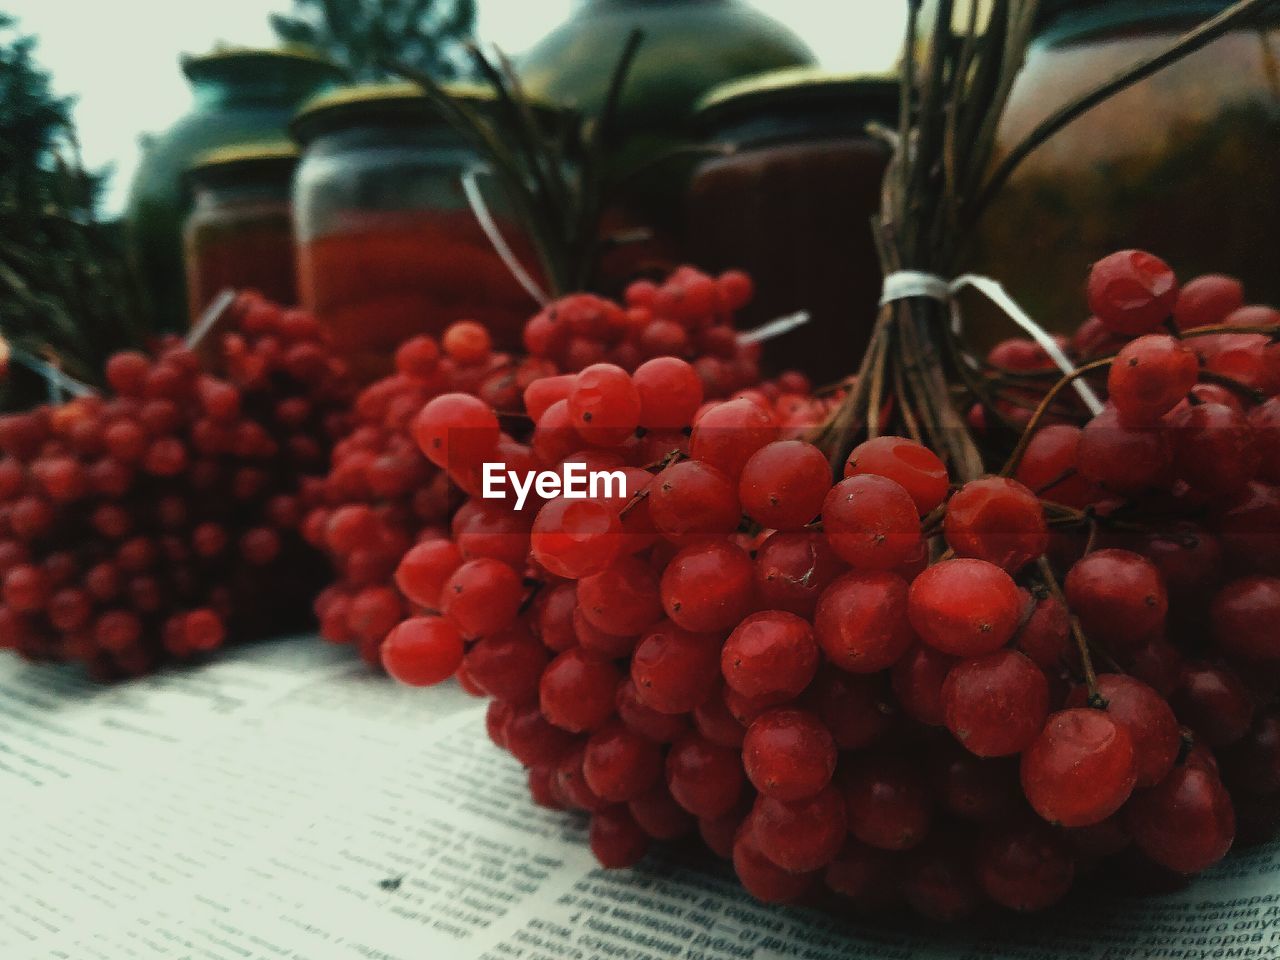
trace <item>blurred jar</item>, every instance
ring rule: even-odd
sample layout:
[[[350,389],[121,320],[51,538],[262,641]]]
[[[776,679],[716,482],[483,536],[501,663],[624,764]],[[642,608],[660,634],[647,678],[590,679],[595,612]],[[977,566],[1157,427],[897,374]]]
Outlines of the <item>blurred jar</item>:
[[[1213,270],[1240,276],[1252,301],[1280,303],[1276,250],[1280,237],[1280,181],[1275,170],[1280,151],[1280,10],[1271,9],[1263,26],[1232,32],[1088,112],[1032,153],[982,220],[972,260],[976,267],[995,276],[1046,326],[1067,332],[1084,318],[1083,285],[1090,263],[1119,248],[1146,248],[1169,261],[1184,279]],[[1167,47],[1182,33],[1229,6],[1228,0],[1145,0],[1141,2],[1051,0],[1042,5],[1040,30],[1015,87],[998,140],[1006,151],[1061,106],[1126,67]],[[987,342],[1010,334],[1008,322],[984,327]]]
[[[693,262],[710,269],[745,268],[756,281],[757,296],[741,319],[751,326],[801,309],[811,312],[811,322],[769,343],[764,352],[771,368],[798,367],[820,383],[840,378],[856,370],[876,317],[881,274],[869,221],[879,207],[882,178],[889,159],[889,147],[866,132],[867,123],[894,124],[898,108],[898,82],[887,78],[839,75],[798,68],[718,87],[699,104],[698,117],[706,140],[734,147],[733,155],[704,162],[696,169],[687,200],[688,235]]]
[[[297,302],[290,196],[292,176],[297,165],[298,151],[289,143],[223,148],[201,156],[188,174],[195,203],[183,229],[190,322],[193,326],[206,307],[225,289],[253,289],[279,304],[290,305]]]
[[[651,166],[657,158],[695,139],[692,109],[700,97],[721,83],[767,71],[815,63],[813,53],[791,30],[740,0],[585,0],[572,16],[520,59],[517,68],[525,88],[535,95],[576,108],[588,119],[598,116],[627,37],[634,28],[643,30],[643,39],[621,95],[615,128],[620,135],[611,152],[611,174],[628,176],[617,205],[606,213],[605,233],[622,233],[636,227],[648,227],[656,234],[652,244],[624,247],[609,255],[602,272],[619,283],[649,261],[668,262],[681,258],[680,205],[691,164],[673,159]]]
[[[468,319],[486,324],[499,348],[518,348],[523,324],[537,306],[499,255],[464,196],[463,172],[483,169],[482,160],[466,138],[447,123],[419,88],[408,83],[357,86],[323,95],[302,108],[291,129],[304,150],[294,189],[295,230],[298,246],[298,278],[302,303],[325,325],[358,374],[368,380],[389,371],[396,346],[415,333],[438,334],[455,320]],[[495,177],[477,177],[488,211],[521,266],[540,280],[535,250],[514,220],[512,208]],[[490,92],[456,85],[447,89],[483,107],[493,98]]]
[[[154,321],[161,329],[180,330],[185,324],[189,305],[184,282],[182,226],[192,200],[183,179],[197,156],[220,147],[286,139],[288,122],[300,103],[324,88],[338,84],[345,76],[343,69],[321,56],[296,50],[266,50],[230,48],[182,60],[182,69],[192,88],[193,107],[163,133],[149,139],[132,182],[125,215],[125,228],[129,253],[150,300]]]

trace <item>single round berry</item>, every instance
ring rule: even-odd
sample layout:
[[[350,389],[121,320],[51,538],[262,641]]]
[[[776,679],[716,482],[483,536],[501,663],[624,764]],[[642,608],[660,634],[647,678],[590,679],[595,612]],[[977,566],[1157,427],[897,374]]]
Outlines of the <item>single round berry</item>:
[[[747,731],[742,750],[742,761],[748,777],[759,793],[784,801],[795,801],[816,795],[830,782],[836,763],[836,746],[830,732],[813,713],[790,708],[780,708],[765,712],[755,719]]]
[[[945,466],[935,453],[921,444],[903,437],[883,436],[866,441],[853,449],[846,462],[844,472],[846,478],[866,474],[884,477],[899,483],[908,493],[916,505],[917,512],[923,516],[938,507],[946,498],[949,488],[949,477]]]
[[[1166,334],[1151,334],[1132,341],[1123,347],[1108,371],[1108,395],[1122,423],[1132,426],[1153,424],[1176,406],[1196,384],[1199,374],[1199,361],[1194,351],[1180,340]]]
[[[461,636],[452,624],[440,617],[413,617],[398,624],[387,635],[380,648],[382,663],[388,674],[401,683],[414,686],[434,685],[442,682],[454,674],[462,662],[464,649]]]
[[[621,368],[612,364],[594,364],[581,371],[567,398],[571,422],[580,436],[590,443],[602,446],[614,446],[627,440],[636,431],[641,413],[641,398],[629,375]]]
[[[1092,266],[1087,285],[1087,296],[1090,309],[1112,332],[1127,336],[1136,336],[1153,331],[1172,315],[1179,291],[1176,276],[1166,262],[1144,251],[1122,250],[1105,257]]]
[[[878,849],[896,851],[907,850],[920,844],[928,834],[932,818],[932,805],[927,787],[912,763],[907,758],[880,754],[858,756],[846,772],[842,767],[841,790],[844,797],[850,832],[860,841]]]
[[[1014,573],[1042,555],[1048,547],[1049,535],[1040,500],[1031,490],[1019,482],[998,476],[968,482],[948,501],[943,532],[957,556],[986,560]]]
[[[868,674],[887,669],[900,659],[912,643],[913,635],[907,618],[908,586],[905,580],[890,572],[851,572],[837,579],[823,592],[814,615],[814,630],[819,644],[829,660],[842,669],[853,673]]]
[[[412,432],[419,449],[433,463],[442,468],[463,468],[475,466],[491,453],[498,442],[500,430],[496,415],[488,405],[474,396],[462,393],[447,393],[430,400],[414,418]]]
[[[1125,809],[1125,823],[1137,846],[1149,859],[1166,868],[1182,874],[1198,873],[1221,860],[1234,843],[1236,829],[1235,814],[1231,799],[1215,772],[1188,763],[1174,768],[1161,783],[1136,795]]]
[[[666,714],[684,714],[693,710],[716,692],[720,679],[720,639],[717,635],[693,633],[670,621],[663,621],[641,639],[632,656],[630,668],[637,698],[643,704],[658,712]]]
[[[968,558],[959,558],[941,562],[929,567],[914,580],[909,591],[907,609],[910,623],[920,638],[937,650],[956,656],[976,656],[1000,649],[1012,638],[1020,622],[1023,602],[1015,583],[1003,569],[987,561]]]
[[[891,570],[913,559],[922,543],[922,531],[914,500],[901,485],[887,478],[865,474],[841,481],[832,488],[823,502],[822,517],[826,536],[836,554],[857,569],[872,570]]]
[[[661,592],[664,608],[671,620],[687,630],[704,633],[728,630],[743,619],[750,609],[754,592],[754,567],[749,556],[736,545],[722,540],[687,547],[675,555],[661,576]]]
[[[1021,912],[1033,912],[1045,909],[1062,899],[1070,889],[1075,875],[1074,857],[1062,834],[1043,822],[1027,818],[997,830],[986,837],[979,847],[975,865],[978,881],[986,895],[999,905]]]
[[[1280,577],[1246,577],[1231,582],[1214,597],[1211,613],[1214,639],[1219,648],[1230,656],[1249,661],[1268,662],[1280,660]]]
[[[713,743],[699,734],[689,733],[673,744],[666,760],[666,782],[671,794],[683,808],[696,816],[712,818],[723,816],[733,810],[739,801],[745,782],[740,751]]]
[[[658,745],[620,724],[614,724],[592,734],[585,747],[582,770],[587,786],[604,800],[616,803],[624,803],[642,795],[654,786],[662,775],[662,753]]]
[[[1140,788],[1153,786],[1164,778],[1172,768],[1182,746],[1180,729],[1173,711],[1166,700],[1146,683],[1125,674],[1101,674],[1097,683],[1098,694],[1106,703],[1106,716],[1125,728],[1133,745],[1135,784]],[[1067,699],[1067,707],[1085,707],[1088,703],[1088,689],[1081,686],[1074,689]]]
[[[946,726],[961,744],[977,756],[996,757],[1019,753],[1031,744],[1041,732],[1049,706],[1048,684],[1042,671],[1024,655],[1012,650],[1001,650],[976,659],[963,661],[952,668],[943,686],[942,695]]]
[[[819,650],[809,623],[793,614],[780,611],[766,611],[749,616],[734,629],[721,651],[721,670],[729,687],[746,697],[776,697],[789,699],[799,695],[811,682],[818,668]]]
[[[1118,549],[1105,549],[1092,552],[1073,565],[1063,584],[1068,607],[1079,619],[1087,635],[1118,653],[1135,650],[1146,639],[1159,633],[1163,627],[1168,607],[1167,591],[1157,568],[1147,559],[1135,553]]]
[[[703,400],[703,386],[693,367],[685,361],[671,356],[660,356],[642,363],[631,376],[640,398],[639,425],[649,430],[679,430],[691,425],[695,414]]]
[[[609,661],[581,649],[572,649],[557,656],[543,672],[539,685],[539,700],[542,713],[549,722],[564,730],[579,733],[599,728],[612,716],[616,686],[621,678],[616,667]]]
[[[751,813],[751,829],[758,848],[769,860],[791,873],[799,874],[820,870],[835,859],[843,845],[847,832],[844,800],[840,791],[833,787],[828,787],[812,797],[797,801],[787,802],[764,796],[758,797]]]
[[[1085,707],[1064,710],[1052,715],[1040,734],[1023,755],[1021,763],[1021,781],[1028,800],[1037,813],[1049,822],[1068,827],[1092,826],[1108,818],[1124,804],[1132,793],[1136,778],[1134,746],[1126,725],[1101,710]]]
[[[771,443],[757,450],[745,463],[739,482],[738,493],[743,508],[749,516],[763,527],[779,530],[799,530],[818,516],[831,485],[831,468],[822,452],[809,443],[798,440],[785,440]]]
[[[592,814],[589,830],[589,844],[593,854],[601,865],[610,869],[621,869],[633,866],[644,858],[649,840],[625,806],[616,806]]]

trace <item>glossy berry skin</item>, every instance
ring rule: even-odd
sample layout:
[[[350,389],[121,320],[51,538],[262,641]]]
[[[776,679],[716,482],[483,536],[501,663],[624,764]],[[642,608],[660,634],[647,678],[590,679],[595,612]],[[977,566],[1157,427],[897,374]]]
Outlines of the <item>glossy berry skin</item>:
[[[1157,568],[1147,559],[1135,553],[1118,549],[1105,549],[1092,552],[1073,565],[1064,582],[1064,591],[1069,608],[1079,619],[1087,635],[1113,649],[1115,653],[1135,650],[1142,642],[1162,630],[1168,609],[1167,591]]]
[[[1223,747],[1241,740],[1248,732],[1253,721],[1255,710],[1253,698],[1238,674],[1225,665],[1203,662],[1190,662],[1184,665],[1178,686],[1171,698],[1171,704],[1180,722],[1191,729],[1206,744],[1213,747]]]
[[[944,523],[944,535],[957,556],[978,558],[995,564],[1014,573],[1043,554],[1048,547],[1049,535],[1039,498],[1028,488],[1019,482],[998,476],[968,482],[949,499]]]
[[[547,649],[522,626],[517,625],[514,629],[479,640],[467,651],[464,661],[469,677],[484,693],[496,699],[524,706],[537,698],[539,679],[550,659]]]
[[[585,745],[582,768],[585,781],[593,792],[606,801],[617,803],[627,802],[643,794],[654,786],[662,775],[662,754],[658,745],[619,724],[613,724],[592,734]]]
[[[512,568],[497,560],[481,558],[464,562],[451,574],[442,587],[440,602],[441,612],[468,638],[491,635],[506,629],[515,622],[524,593],[521,579]]]
[[[578,733],[599,728],[612,716],[614,704],[615,689],[620,679],[617,669],[610,661],[576,648],[559,655],[543,672],[539,686],[539,696],[542,713],[550,723],[566,731]]]
[[[1124,674],[1103,674],[1098,676],[1098,693],[1106,703],[1106,716],[1125,728],[1133,745],[1135,785],[1140,788],[1150,787],[1163,780],[1173,766],[1182,745],[1181,732],[1173,711],[1166,700],[1146,683]],[[1088,700],[1088,689],[1080,685],[1067,698],[1067,707],[1084,708]]]
[[[639,635],[663,619],[658,577],[650,565],[635,557],[624,555],[603,571],[579,580],[577,594],[579,608],[587,621],[598,630],[607,634],[629,637]]]
[[[671,621],[663,621],[642,638],[632,656],[630,668],[637,698],[643,704],[662,714],[684,714],[690,712],[715,693],[720,682],[720,640],[717,635],[692,633]]]
[[[597,573],[607,568],[620,553],[624,544],[617,507],[607,501],[558,497],[543,505],[534,521],[531,534],[531,551],[533,558],[554,574],[571,580]]]
[[[1186,482],[1197,493],[1217,498],[1234,496],[1240,493],[1257,474],[1263,450],[1255,429],[1241,412],[1223,403],[1205,402],[1182,407],[1171,416],[1174,426],[1173,432],[1174,470],[1178,478]]]
[[[690,733],[674,743],[666,758],[666,782],[671,794],[683,808],[698,817],[714,818],[726,815],[738,804],[745,782],[739,751],[715,744],[698,734]]]
[[[1140,426],[1153,424],[1177,405],[1196,384],[1199,374],[1199,361],[1194,351],[1180,340],[1166,334],[1151,334],[1131,341],[1119,352],[1110,368],[1108,378],[1108,395],[1122,423],[1127,426]]]
[[[885,477],[898,483],[908,492],[921,516],[929,513],[945,501],[949,488],[949,477],[945,466],[935,453],[921,444],[907,438],[892,436],[882,436],[866,441],[854,448],[847,459],[844,469],[845,478],[866,474]]]
[[[921,639],[938,651],[956,656],[975,656],[999,650],[1011,639],[1019,624],[1023,603],[1016,584],[1003,569],[986,561],[968,558],[958,558],[937,563],[928,568],[913,581],[908,596],[908,615],[910,623]]]
[[[417,617],[404,621],[391,630],[381,645],[381,657],[383,666],[392,677],[402,683],[414,686],[435,685],[451,677],[462,663],[464,649],[461,636],[452,624],[440,617]]]
[[[765,611],[746,617],[731,633],[721,652],[721,670],[729,687],[746,697],[774,697],[789,699],[799,695],[812,681],[819,664],[819,649],[809,622],[784,611]]]
[[[1042,733],[1023,755],[1021,765],[1021,781],[1028,800],[1039,815],[1049,822],[1068,827],[1084,827],[1099,823],[1113,814],[1128,800],[1135,783],[1135,752],[1127,726],[1100,710],[1084,707],[1064,710],[1050,716]]]
[[[655,477],[649,488],[648,509],[655,529],[667,539],[682,546],[709,539],[720,538],[737,530],[741,521],[742,508],[739,502],[738,492],[727,476],[709,464],[694,460],[688,460],[670,465]]]
[[[1179,291],[1177,279],[1169,265],[1151,254],[1136,250],[1123,250],[1109,255],[1092,266],[1087,285],[1087,297],[1090,310],[1114,333],[1126,336],[1138,336],[1153,331],[1172,315]]]
[[[696,828],[696,819],[675,801],[664,783],[660,782],[654,788],[629,802],[627,807],[644,832],[654,840],[675,840],[687,835]]]
[[[768,859],[791,873],[801,874],[822,869],[840,852],[847,834],[844,800],[840,791],[833,787],[828,787],[814,796],[800,801],[786,802],[763,796],[757,798],[751,814],[751,829],[758,848]]]
[[[631,376],[641,401],[639,425],[650,430],[678,430],[690,425],[696,412],[703,400],[703,386],[691,364],[675,357],[663,356],[649,360],[639,366]]]
[[[1014,646],[1047,672],[1060,670],[1069,663],[1074,650],[1071,639],[1069,614],[1064,604],[1051,595],[1034,601],[1034,607],[1014,637]]]
[[[923,842],[928,833],[932,818],[932,804],[927,787],[914,765],[907,758],[874,754],[856,757],[848,771],[842,773],[840,784],[845,803],[850,831],[857,840],[878,849],[896,851],[911,849]]]
[[[981,757],[998,757],[1019,753],[1033,742],[1042,729],[1049,705],[1049,692],[1044,673],[1025,656],[1013,650],[1001,650],[979,658],[963,661],[953,667],[943,685],[942,694],[945,724],[958,741],[971,752]]]
[[[1100,487],[1080,474],[1078,468],[1078,454],[1082,432],[1079,427],[1066,424],[1049,424],[1037,430],[1025,450],[1016,472],[1015,478],[1036,494],[1039,498],[1079,509],[1100,500],[1103,494]]]
[[[913,635],[907,618],[908,584],[895,574],[886,572],[851,572],[835,580],[821,595],[814,616],[814,632],[824,654],[836,666],[851,673],[868,674],[887,669],[900,659],[912,643]]]
[[[754,567],[750,558],[740,547],[725,541],[714,542],[686,547],[675,556],[662,574],[661,591],[664,608],[669,618],[686,630],[705,633],[727,630],[742,620],[749,611],[753,600]]]
[[[806,618],[811,618],[823,592],[846,568],[831,548],[824,535],[818,531],[778,532],[771,535],[757,548],[754,562],[756,591],[762,607],[784,610]]]
[[[396,584],[409,600],[426,608],[438,609],[440,602],[440,594],[447,579],[462,563],[462,553],[451,539],[440,538],[415,545],[401,559],[395,573]]]
[[[690,453],[693,458],[710,463],[735,481],[739,478],[746,463],[757,450],[776,439],[779,430],[772,414],[751,400],[743,398],[720,403],[701,414],[694,425],[690,441]]]
[[[977,855],[976,870],[979,883],[986,895],[1002,907],[1022,912],[1033,912],[1045,909],[1062,899],[1071,887],[1075,874],[1074,858],[1062,834],[1042,822],[1027,818],[998,829],[983,839]]]
[[[891,570],[913,559],[922,543],[922,532],[914,500],[902,486],[884,477],[864,474],[841,481],[832,488],[823,502],[822,513],[825,534],[834,552],[852,566],[861,570]]]
[[[779,708],[762,713],[749,727],[743,744],[742,761],[749,780],[762,795],[789,802],[814,796],[830,783],[836,764],[836,747],[830,732],[814,714],[791,708]]]
[[[955,658],[935,650],[924,644],[916,644],[893,666],[891,676],[893,691],[904,713],[927,726],[943,726],[945,722],[945,709],[942,692],[945,679],[956,662]]]
[[[602,866],[612,869],[622,869],[633,866],[641,860],[647,851],[649,840],[625,806],[613,806],[592,815],[589,830],[589,843],[593,854]]]
[[[1280,660],[1280,578],[1255,576],[1238,579],[1228,584],[1214,598],[1211,611],[1214,640],[1218,647],[1229,655],[1246,661],[1269,662]]]
[[[632,435],[639,424],[641,409],[641,398],[629,375],[620,367],[610,364],[595,364],[582,370],[567,398],[571,422],[581,437],[588,442],[601,446],[613,446],[623,442]]]
[[[1126,808],[1125,823],[1138,848],[1152,861],[1173,871],[1185,874],[1198,873],[1225,857],[1235,838],[1236,826],[1232,801],[1215,772],[1188,763],[1174,768],[1161,784],[1138,793]]]
[[[1198,327],[1218,325],[1230,314],[1244,305],[1244,288],[1238,279],[1218,274],[1208,274],[1194,278],[1181,287],[1174,309],[1174,319],[1179,329],[1184,331]]]
[[[745,463],[739,482],[738,492],[742,507],[749,516],[763,527],[778,530],[799,530],[815,518],[822,510],[824,499],[831,488],[831,469],[824,454],[811,444],[798,440],[785,440],[768,444],[755,452]]]
[[[488,405],[474,396],[462,393],[447,393],[430,400],[415,417],[412,428],[414,438],[423,454],[435,465],[443,468],[475,466],[492,452],[498,441],[500,431],[496,416]]]

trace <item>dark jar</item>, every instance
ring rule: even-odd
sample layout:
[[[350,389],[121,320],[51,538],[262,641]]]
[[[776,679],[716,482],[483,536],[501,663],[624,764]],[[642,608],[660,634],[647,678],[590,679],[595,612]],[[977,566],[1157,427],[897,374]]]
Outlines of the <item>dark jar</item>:
[[[148,139],[132,184],[124,218],[129,254],[147,291],[154,322],[163,329],[180,330],[186,321],[188,300],[184,285],[182,228],[192,200],[184,176],[198,156],[222,147],[287,139],[287,124],[300,103],[317,92],[341,82],[346,73],[333,62],[306,51],[229,48],[182,60],[182,69],[192,88],[193,102],[190,110],[164,132]]]
[[[487,211],[521,267],[541,282],[535,251],[515,219],[512,205],[471,144],[443,119],[421,89],[404,83],[358,86],[320,97],[303,108],[291,128],[304,151],[293,191],[301,301],[328,328],[336,345],[350,357],[352,368],[368,380],[389,370],[396,346],[417,333],[439,334],[452,322],[465,318],[486,324],[501,348],[517,348],[523,323],[537,306],[497,251],[465,196],[463,174],[474,170]],[[493,94],[457,86],[450,89],[484,109]]]
[[[1000,279],[1036,318],[1050,328],[1067,332],[1084,318],[1083,285],[1090,263],[1120,248],[1145,248],[1169,261],[1184,279],[1205,272],[1226,272],[1242,278],[1253,302],[1280,302],[1276,249],[1280,241],[1280,68],[1280,11],[1273,9],[1260,26],[1237,29],[1089,111],[1031,154],[981,221],[973,264]],[[1167,47],[1189,28],[1229,7],[1227,0],[1142,0],[1138,2],[1060,0],[1044,4],[1040,28],[1015,87],[999,137],[1000,148],[1006,151],[1061,106],[1119,71]],[[1009,334],[1008,324],[988,331],[991,339]]]
[[[254,289],[276,303],[290,305],[297,302],[290,194],[292,177],[297,164],[297,150],[290,143],[224,148],[201,156],[188,174],[195,203],[183,229],[190,324],[194,324],[211,301],[224,289]]]
[[[893,124],[898,105],[898,82],[886,78],[837,75],[796,69],[723,86],[705,97],[697,112],[707,141],[732,147],[732,155],[703,162],[695,173],[687,199],[688,234],[693,261],[712,270],[745,268],[756,281],[757,297],[742,319],[751,325],[800,310],[810,311],[810,323],[769,343],[764,353],[771,368],[795,367],[822,384],[855,371],[875,321],[881,274],[869,221],[879,208],[882,178],[890,156],[887,145],[866,132],[868,123]]]

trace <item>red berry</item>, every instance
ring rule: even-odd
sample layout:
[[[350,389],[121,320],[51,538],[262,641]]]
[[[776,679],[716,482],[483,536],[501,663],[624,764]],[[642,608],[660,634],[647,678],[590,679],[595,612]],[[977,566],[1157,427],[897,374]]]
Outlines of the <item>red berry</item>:
[[[1084,707],[1064,710],[1051,716],[1039,736],[1023,755],[1021,765],[1021,781],[1028,800],[1039,815],[1052,823],[1068,827],[1083,827],[1099,823],[1113,814],[1128,800],[1135,783],[1135,751],[1126,724],[1100,710]]]
[[[642,859],[647,851],[648,837],[637,824],[634,818],[625,806],[616,806],[592,814],[589,830],[589,843],[593,854],[602,866],[611,869],[621,869],[633,866]]]
[[[616,686],[621,678],[615,666],[607,660],[583,650],[574,649],[558,655],[545,670],[540,681],[540,703],[543,715],[554,725],[570,732],[579,733],[599,728],[612,716]]]
[[[458,631],[447,621],[439,617],[415,617],[400,623],[388,633],[380,648],[383,666],[392,677],[402,683],[415,686],[432,685],[443,682],[455,673],[463,659],[463,643]]]
[[[726,815],[738,804],[745,782],[740,754],[737,750],[715,744],[698,734],[689,733],[673,744],[666,760],[666,782],[671,794],[683,808],[696,816],[712,818]]]
[[[1019,753],[1033,742],[1042,729],[1049,705],[1048,684],[1042,671],[1026,657],[1012,650],[1000,650],[977,659],[962,661],[949,672],[942,691],[946,726],[961,744],[977,756],[996,757]]]
[[[642,795],[654,786],[662,775],[662,752],[656,744],[619,724],[614,724],[592,734],[585,747],[582,770],[586,782],[593,792],[606,801],[624,803]]]
[[[944,525],[945,538],[957,555],[986,560],[1014,573],[1044,553],[1048,546],[1049,536],[1039,498],[1023,484],[1005,478],[992,477],[968,482],[948,501]]]
[[[826,536],[834,551],[855,568],[867,570],[891,570],[913,559],[922,543],[922,531],[914,500],[902,486],[889,479],[868,474],[855,476],[837,483],[827,495],[822,506],[822,517]]]
[[[1106,703],[1106,716],[1124,727],[1132,742],[1136,783],[1137,787],[1150,787],[1163,780],[1173,766],[1182,744],[1179,726],[1173,711],[1165,699],[1146,683],[1124,674],[1103,674],[1098,677],[1098,693]],[[1070,707],[1083,707],[1087,704],[1088,690],[1082,686],[1073,690],[1066,703]]]
[[[816,673],[819,661],[819,650],[809,623],[792,614],[780,611],[766,611],[749,616],[736,627],[725,643],[721,653],[721,669],[727,684],[741,695],[749,697],[775,697],[789,699],[799,695],[809,684]]]
[[[720,640],[716,635],[692,633],[669,621],[664,621],[650,631],[637,646],[631,660],[631,676],[639,701],[662,714],[682,714],[691,711],[715,693],[720,679]]]
[[[716,541],[684,548],[672,559],[661,577],[661,591],[664,608],[671,620],[687,630],[705,633],[727,630],[742,620],[750,609],[753,597],[754,568],[749,556],[739,547],[725,541]]]
[[[1218,647],[1231,656],[1250,661],[1280,661],[1280,577],[1247,577],[1232,582],[1222,589],[1213,600],[1212,611],[1213,636]]]
[[[588,442],[602,446],[612,446],[622,443],[636,431],[641,413],[641,398],[629,375],[621,368],[611,364],[594,364],[581,371],[568,397],[570,419],[578,433]]]
[[[433,463],[442,468],[461,468],[474,467],[493,451],[499,439],[499,426],[496,415],[487,404],[473,396],[461,393],[448,393],[436,397],[427,403],[414,419],[412,427],[413,436],[423,454]]]
[[[1140,426],[1154,423],[1176,406],[1196,384],[1199,374],[1199,362],[1195,353],[1180,340],[1165,334],[1153,334],[1141,337],[1129,343],[1121,350],[1110,368],[1108,379],[1108,394],[1122,423],[1128,426]]]
[[[842,789],[851,833],[858,840],[878,849],[898,851],[915,847],[926,838],[932,818],[932,806],[928,789],[913,764],[905,758],[878,754],[859,756],[842,776]]]
[[[1160,784],[1137,794],[1126,808],[1125,823],[1139,849],[1154,862],[1176,872],[1187,874],[1197,873],[1218,862],[1226,855],[1235,838],[1235,815],[1231,800],[1215,772],[1186,763],[1174,768]]]
[[[1064,588],[1068,606],[1079,619],[1087,635],[1118,652],[1135,650],[1146,639],[1158,633],[1163,627],[1168,607],[1167,591],[1157,569],[1150,561],[1135,553],[1117,549],[1105,549],[1090,553],[1073,566],[1065,579]]]
[[[981,844],[976,861],[976,872],[980,886],[993,901],[1007,908],[1024,912],[1033,912],[1045,909],[1063,898],[1071,887],[1075,873],[1074,859],[1062,834],[1042,822],[1029,818],[992,832]]]
[[[1160,259],[1146,252],[1135,250],[1124,250],[1112,254],[1095,263],[1089,275],[1087,291],[1089,307],[1109,329],[1118,334],[1136,336],[1152,331],[1171,316],[1178,297],[1178,283],[1172,269]]]
[[[811,444],[798,440],[787,440],[771,443],[757,450],[745,463],[739,482],[738,493],[743,507],[750,517],[763,527],[779,530],[798,530],[818,516],[831,485],[831,469],[824,455]]]
[[[814,615],[814,629],[817,639],[828,659],[837,666],[852,673],[869,674],[889,668],[901,658],[912,642],[913,636],[907,617],[908,584],[893,573],[877,572],[852,572],[838,578],[823,592]]]
[[[506,564],[496,560],[482,558],[465,562],[451,574],[442,587],[440,598],[440,611],[468,638],[492,635],[508,628],[515,622],[522,600],[524,588],[520,576]]]
[[[834,860],[841,849],[848,831],[846,824],[844,800],[839,790],[828,786],[816,795],[802,800],[788,802],[765,796],[758,797],[751,814],[751,828],[754,840],[760,852],[775,864],[794,874],[801,874],[821,869]]]
[[[910,624],[924,641],[939,651],[958,656],[974,656],[999,650],[1011,639],[1020,622],[1023,605],[1017,586],[1005,571],[993,564],[983,560],[962,558],[940,562],[926,569],[911,585],[907,607]]]
[[[781,708],[762,713],[749,727],[743,744],[742,759],[748,777],[760,793],[783,801],[795,801],[815,795],[830,782],[836,763],[836,747],[830,732],[813,713],[795,709]]]
[[[672,356],[661,356],[647,361],[639,366],[631,376],[640,399],[639,425],[650,430],[679,430],[691,425],[694,415],[703,401],[703,390],[701,382],[692,366],[684,361]]]

